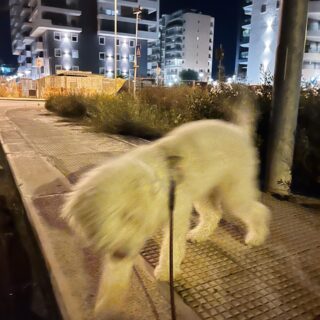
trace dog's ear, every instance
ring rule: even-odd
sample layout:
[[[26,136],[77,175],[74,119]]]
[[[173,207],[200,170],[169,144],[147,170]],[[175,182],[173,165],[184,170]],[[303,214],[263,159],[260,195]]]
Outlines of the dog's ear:
[[[172,177],[178,185],[182,181],[184,177],[183,170],[183,158],[180,156],[176,155],[172,155],[167,157],[168,166]]]

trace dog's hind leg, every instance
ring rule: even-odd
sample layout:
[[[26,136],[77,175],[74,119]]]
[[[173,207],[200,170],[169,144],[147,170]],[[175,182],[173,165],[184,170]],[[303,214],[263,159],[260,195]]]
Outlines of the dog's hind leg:
[[[176,197],[176,202],[174,212],[174,222],[173,245],[173,269],[174,277],[177,277],[180,273],[180,267],[183,259],[185,255],[186,243],[186,238],[187,232],[189,228],[190,219],[192,208],[192,204],[187,197],[180,197],[178,193]],[[155,270],[155,276],[158,280],[165,281],[169,281],[169,225],[164,228],[164,236],[160,252],[159,263]]]
[[[245,242],[247,245],[254,246],[261,245],[265,240],[269,233],[270,211],[265,205],[258,201],[258,191],[253,182],[248,179],[243,179],[240,181],[234,181],[224,188],[224,192],[222,192],[222,198],[223,206],[231,213],[237,217],[245,224],[247,231]]]
[[[187,239],[193,242],[200,242],[208,240],[216,228],[222,216],[222,212],[219,193],[215,190],[209,194],[201,199],[194,203],[194,206],[199,215],[199,222],[197,226],[188,233]]]
[[[100,278],[98,291],[96,301],[94,312],[96,316],[100,316],[104,315],[113,316],[121,311],[128,288],[132,271],[134,259],[133,257],[125,257],[114,255],[113,256],[107,255],[104,259],[102,267],[102,273]]]

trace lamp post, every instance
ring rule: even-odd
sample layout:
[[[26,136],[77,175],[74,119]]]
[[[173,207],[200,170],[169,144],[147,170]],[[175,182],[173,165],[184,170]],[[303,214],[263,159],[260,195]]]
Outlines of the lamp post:
[[[117,13],[118,15],[117,8],[117,0],[114,0],[114,78],[115,92],[115,96],[117,92]]]
[[[136,96],[136,85],[137,67],[138,69],[137,60],[137,49],[138,31],[138,25],[139,15],[141,14],[142,10],[143,9],[139,6],[138,8],[134,9],[133,13],[136,15],[136,26],[135,43],[135,47],[134,64],[134,78],[133,82],[134,86],[133,89],[133,93],[134,99]]]

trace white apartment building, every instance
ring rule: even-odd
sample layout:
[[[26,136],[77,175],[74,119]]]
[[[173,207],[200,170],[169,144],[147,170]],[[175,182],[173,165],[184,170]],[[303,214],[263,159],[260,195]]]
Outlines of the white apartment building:
[[[199,80],[207,81],[211,78],[212,68],[213,45],[214,29],[214,18],[208,15],[202,14],[194,10],[185,11],[180,10],[171,14],[163,15],[160,24],[160,37],[157,47],[149,48],[149,54],[150,56],[148,69],[155,69],[156,65],[160,66],[162,74],[164,79],[164,83],[168,85],[176,83],[180,80],[179,75],[182,70],[187,69],[191,69],[195,71],[199,74]],[[160,62],[156,60],[160,58]]]
[[[133,67],[135,46],[139,44],[141,55],[139,62],[138,76],[147,76],[147,52],[148,42],[154,42],[158,39],[159,0],[117,0],[118,21],[117,26],[117,57],[114,56],[114,19],[115,15],[114,0],[9,0],[11,25],[12,48],[13,54],[18,56],[19,68],[18,72],[21,76],[34,79],[47,75],[54,74],[59,70],[89,71],[113,78],[115,73],[127,77],[133,77]],[[138,23],[138,40],[135,44],[136,30],[136,21],[133,10],[141,6],[141,12]],[[115,64],[117,58],[117,70],[114,70]]]
[[[273,75],[275,66],[275,59],[278,40],[280,10],[281,0],[253,0],[251,5],[246,7],[247,14],[251,16],[251,24],[242,27],[250,30],[249,42],[245,44],[248,48],[247,71],[247,83],[260,83],[262,78],[262,74],[261,70],[269,72]],[[306,37],[306,42],[305,51],[302,74],[302,79],[306,81],[320,81],[320,0],[310,0],[308,14],[308,29]]]

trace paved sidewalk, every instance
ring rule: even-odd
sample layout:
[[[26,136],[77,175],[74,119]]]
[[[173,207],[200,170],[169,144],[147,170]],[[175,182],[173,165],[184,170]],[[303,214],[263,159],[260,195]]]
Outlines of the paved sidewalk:
[[[178,310],[180,319],[316,319],[320,314],[320,213],[291,203],[276,200],[266,195],[262,200],[273,209],[273,219],[271,227],[271,236],[266,245],[251,250],[243,244],[243,229],[231,222],[223,221],[210,241],[203,244],[188,244],[187,258],[183,265],[183,276],[176,284],[176,291],[179,295]],[[64,194],[83,172],[109,158],[130,150],[137,145],[145,143],[143,140],[92,133],[88,129],[49,114],[43,107],[43,103],[34,102],[0,101],[0,137],[27,211],[29,219],[38,238],[49,269],[55,293],[65,319],[93,319],[91,312],[95,296],[99,274],[99,258],[90,249],[82,247],[78,240],[58,216]],[[160,235],[148,242],[136,264],[127,308],[124,313],[125,319],[170,319],[169,304],[163,296],[167,295],[167,287],[156,282],[152,275],[152,268],[157,263]]]

